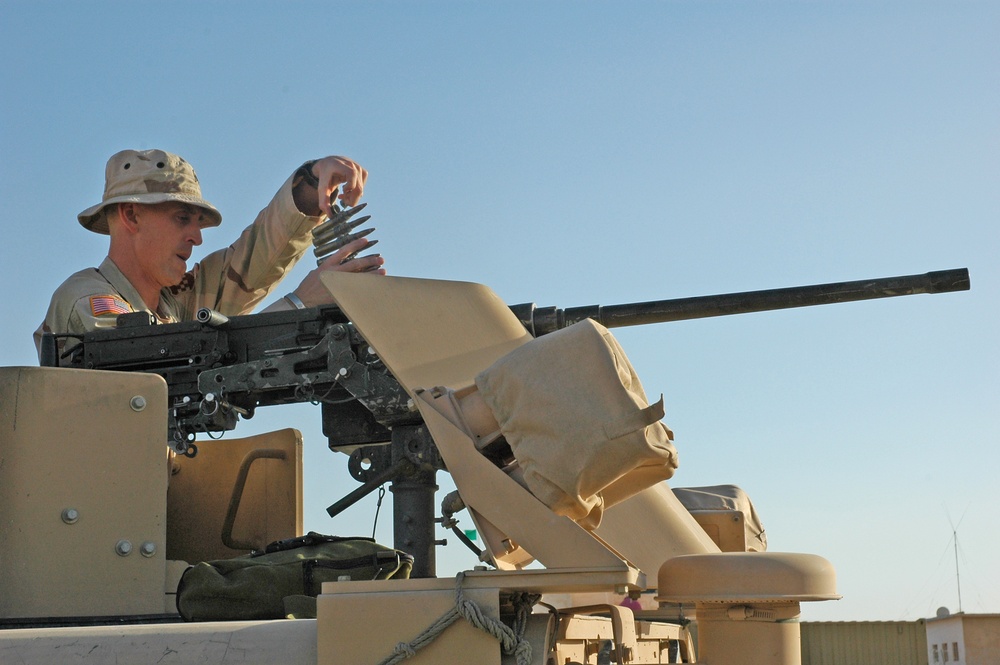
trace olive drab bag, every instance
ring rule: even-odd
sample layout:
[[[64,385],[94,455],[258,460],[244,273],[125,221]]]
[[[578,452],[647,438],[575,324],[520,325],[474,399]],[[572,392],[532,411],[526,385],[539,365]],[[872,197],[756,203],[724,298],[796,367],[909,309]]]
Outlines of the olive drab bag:
[[[401,551],[383,546],[368,538],[327,536],[312,532],[305,536],[272,543],[262,552],[229,559],[198,563],[185,570],[177,590],[177,608],[182,617],[188,621],[243,620],[277,619],[292,616],[299,618],[315,617],[315,599],[321,591],[321,583],[349,579],[353,581],[409,578],[414,557]]]

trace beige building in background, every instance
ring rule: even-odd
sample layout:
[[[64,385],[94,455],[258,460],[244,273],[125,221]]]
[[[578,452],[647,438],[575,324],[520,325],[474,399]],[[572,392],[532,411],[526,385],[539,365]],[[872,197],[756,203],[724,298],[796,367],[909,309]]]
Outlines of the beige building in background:
[[[873,621],[845,622],[803,622],[801,626],[802,656],[802,665],[928,665],[927,636],[924,620],[912,621],[883,622]]]
[[[958,613],[951,616],[944,608],[937,617],[926,621],[927,643],[927,662],[931,665],[946,663],[953,665],[1000,665],[1000,614],[972,614]]]
[[[1000,665],[1000,614],[950,614],[943,607],[936,618],[915,621],[883,622],[802,622],[801,627],[802,665],[944,665]]]

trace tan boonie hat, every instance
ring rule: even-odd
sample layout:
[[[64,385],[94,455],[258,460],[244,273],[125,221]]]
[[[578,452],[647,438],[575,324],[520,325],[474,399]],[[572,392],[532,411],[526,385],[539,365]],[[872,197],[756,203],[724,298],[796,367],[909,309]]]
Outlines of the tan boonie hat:
[[[195,205],[206,210],[201,227],[218,226],[221,222],[221,215],[215,207],[202,198],[199,182],[194,170],[182,157],[159,150],[148,150],[144,151],[124,150],[112,156],[107,163],[105,188],[102,202],[80,213],[77,218],[86,229],[103,234],[109,234],[107,220],[102,211],[106,206],[122,202],[153,204],[168,201],[178,201]]]

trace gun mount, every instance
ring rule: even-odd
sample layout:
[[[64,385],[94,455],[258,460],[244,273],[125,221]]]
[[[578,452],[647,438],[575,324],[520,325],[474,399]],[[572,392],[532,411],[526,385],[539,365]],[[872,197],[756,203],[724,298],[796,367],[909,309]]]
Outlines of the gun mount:
[[[396,546],[416,556],[415,577],[434,576],[434,473],[445,468],[413,400],[337,306],[227,317],[210,310],[199,310],[196,321],[154,326],[146,312],[120,315],[117,328],[87,333],[58,358],[55,335],[43,338],[42,365],[156,373],[166,380],[168,391],[168,444],[178,453],[193,457],[197,452],[195,437],[200,433],[211,435],[235,429],[240,416],[250,419],[259,406],[304,402],[321,403],[323,430],[330,448],[350,453],[349,471],[362,485],[327,510],[333,516],[387,482],[393,482]],[[966,268],[914,275],[729,294],[606,306],[591,306],[562,309],[525,304],[509,307],[526,329],[536,338],[590,317],[609,328],[917,294],[967,290],[971,286]]]
[[[505,463],[512,454],[522,466],[531,460],[514,438],[534,428],[507,425],[505,444],[492,403],[483,421],[484,393],[478,379],[517,357],[516,388],[521,398],[520,378],[556,377],[559,381],[523,391],[527,402],[542,404],[534,423],[556,424],[555,467],[585,449],[576,421],[613,414],[572,390],[599,385],[597,365],[609,366],[617,382],[621,365],[593,347],[558,346],[583,330],[610,349],[608,332],[588,323],[538,341],[531,338],[591,315],[610,327],[880,297],[967,289],[966,270],[898,278],[599,308],[543,309],[527,304],[517,317],[485,285],[326,273],[322,281],[342,306],[228,318],[204,309],[193,322],[156,327],[143,315],[122,318],[117,329],[85,335],[58,358],[55,337],[45,341],[46,364],[122,371],[93,373],[37,368],[9,368],[0,387],[24,406],[4,419],[5,436],[19,456],[5,468],[28,480],[13,499],[25,533],[40,533],[59,513],[61,542],[87,541],[86,559],[73,547],[55,548],[63,566],[37,562],[70,575],[50,583],[48,574],[14,574],[5,588],[30,590],[2,596],[42,598],[24,611],[5,605],[9,619],[82,616],[157,615],[174,612],[178,565],[209,558],[184,555],[175,545],[190,531],[199,545],[223,529],[222,543],[230,549],[236,517],[257,512],[237,508],[251,463],[268,456],[267,470],[290,467],[282,493],[301,481],[301,435],[291,428],[240,450],[251,450],[240,463],[229,508],[217,521],[197,519],[220,501],[203,501],[202,487],[219,487],[211,458],[241,441],[205,446],[196,460],[174,459],[169,484],[163,472],[162,439],[168,427],[176,451],[195,456],[194,434],[224,432],[263,405],[310,401],[320,404],[330,447],[352,452],[349,469],[364,485],[330,509],[331,513],[386,482],[392,482],[396,547],[417,558],[411,577],[435,578],[433,529],[435,473],[446,465],[458,488],[441,507],[448,528],[453,513],[466,509],[483,538],[483,560],[497,569],[460,572],[455,593],[449,580],[347,581],[325,584],[317,601],[316,651],[294,662],[374,662],[424,629],[427,614],[452,612],[453,603],[475,602],[542,649],[546,662],[591,662],[600,651],[604,662],[691,662],[694,647],[684,611],[695,606],[699,660],[762,665],[797,663],[799,603],[838,598],[832,565],[813,555],[767,552],[759,525],[748,532],[739,521],[754,513],[748,504],[726,515],[702,515],[661,481],[666,464],[635,466],[594,495],[610,510],[591,528],[551,506]],[[434,647],[481,662],[500,662],[498,648],[478,626],[460,624],[437,638]],[[664,412],[660,403],[642,409],[639,430],[630,416],[627,426],[644,437]],[[627,590],[657,590],[637,612],[613,603]],[[376,636],[344,618],[377,615],[393,617]],[[65,589],[86,578],[88,606],[67,603]],[[18,537],[14,553],[27,560],[37,540]],[[620,439],[622,428],[586,425],[585,430]],[[59,403],[70,417],[52,419],[50,410],[26,406]],[[33,512],[39,482],[49,482],[41,512]],[[600,459],[640,461],[598,446]],[[110,419],[121,428],[106,446],[104,423]],[[542,593],[550,615],[529,612]],[[257,548],[271,540],[240,538],[238,546]],[[21,464],[64,454],[62,464]],[[722,520],[741,527],[711,536]],[[100,507],[75,500],[99,492]],[[82,467],[107,471],[99,484]],[[62,485],[84,486],[88,491],[62,492]],[[522,570],[535,559],[545,570]],[[102,518],[124,506],[128,515]],[[174,514],[174,532],[161,519]],[[598,606],[579,594],[598,594]],[[292,662],[284,653],[273,662]]]

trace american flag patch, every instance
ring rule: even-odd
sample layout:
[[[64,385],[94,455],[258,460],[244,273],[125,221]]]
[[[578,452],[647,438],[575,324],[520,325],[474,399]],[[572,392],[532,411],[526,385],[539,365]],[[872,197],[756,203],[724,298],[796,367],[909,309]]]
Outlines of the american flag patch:
[[[111,315],[115,315],[132,312],[132,310],[128,303],[122,299],[115,296],[106,295],[104,296],[92,296],[90,299],[91,308],[94,316]]]

